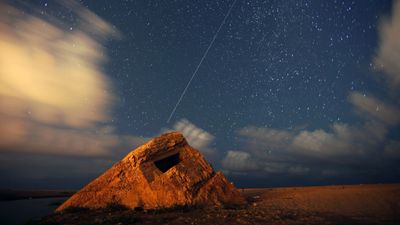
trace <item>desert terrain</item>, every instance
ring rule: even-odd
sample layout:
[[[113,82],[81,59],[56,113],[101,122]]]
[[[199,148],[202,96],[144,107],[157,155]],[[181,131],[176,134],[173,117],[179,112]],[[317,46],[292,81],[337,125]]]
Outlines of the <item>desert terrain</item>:
[[[55,213],[30,224],[48,225],[53,224],[76,224],[80,225],[99,224],[205,224],[265,224],[278,225],[301,224],[388,224],[400,224],[400,184],[372,184],[368,185],[346,185],[306,187],[248,189],[240,189],[245,195],[248,201],[247,205],[218,208],[177,206],[172,208],[163,208],[152,210],[132,210],[116,205],[101,209],[69,208],[62,212]]]

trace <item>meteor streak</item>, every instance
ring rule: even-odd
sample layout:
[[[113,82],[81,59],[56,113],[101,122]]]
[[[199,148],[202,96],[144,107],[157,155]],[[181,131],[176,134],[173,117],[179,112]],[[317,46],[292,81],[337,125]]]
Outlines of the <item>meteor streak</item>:
[[[212,40],[209,45],[202,57],[196,68],[187,84],[182,93],[176,104],[171,113],[167,121],[167,123],[169,123],[171,119],[176,111],[176,110],[183,98],[186,93],[189,86],[196,75],[202,63],[206,57],[209,51],[217,37],[226,20],[235,4],[237,0],[233,0],[235,1],[233,2],[225,16],[218,29],[214,35]]]

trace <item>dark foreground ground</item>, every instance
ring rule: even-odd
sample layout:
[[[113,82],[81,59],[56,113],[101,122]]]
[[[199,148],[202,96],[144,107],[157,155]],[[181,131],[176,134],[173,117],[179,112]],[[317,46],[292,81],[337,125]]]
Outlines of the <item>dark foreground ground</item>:
[[[116,206],[111,206],[106,209],[98,210],[91,210],[79,208],[71,208],[65,212],[53,214],[31,224],[49,225],[58,224],[76,224],[80,225],[101,224],[183,224],[268,224],[275,225],[304,224],[341,224],[345,225],[352,224],[363,224],[367,225],[380,224],[400,224],[400,184],[387,184],[383,185],[364,185],[284,188],[262,189],[242,189],[250,202],[244,207],[229,207],[217,209],[196,207],[177,207],[169,209],[161,209],[145,211],[135,211]]]

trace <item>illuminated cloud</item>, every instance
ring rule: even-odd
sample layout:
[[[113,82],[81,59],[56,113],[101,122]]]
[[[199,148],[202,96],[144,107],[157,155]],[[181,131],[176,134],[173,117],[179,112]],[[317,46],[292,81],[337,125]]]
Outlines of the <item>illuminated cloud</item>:
[[[107,61],[102,43],[107,37],[118,37],[118,32],[112,26],[79,4],[73,1],[63,1],[57,6],[68,8],[80,22],[72,28],[61,25],[64,21],[58,21],[53,17],[25,13],[10,5],[0,2],[0,99],[1,103],[0,114],[0,151],[21,151],[25,152],[73,155],[104,155],[109,153],[112,148],[125,142],[141,143],[143,140],[116,135],[113,131],[109,132],[103,132],[106,127],[99,124],[106,124],[110,119],[110,109],[114,98],[110,81],[102,71],[102,64]]]
[[[374,64],[376,68],[385,72],[381,74],[387,82],[390,87],[395,89],[400,87],[400,63],[399,65],[400,57],[400,1],[396,0],[393,5],[393,11],[391,17],[387,17],[383,19],[379,27],[379,33],[380,41],[378,50],[376,56],[374,60]]]
[[[214,150],[210,147],[215,138],[213,135],[206,131],[198,127],[192,123],[188,120],[184,118],[180,120],[174,124],[173,129],[182,133],[190,145],[197,149],[201,150],[205,153],[212,153],[213,151]]]
[[[0,92],[3,105],[1,113],[9,116],[28,117],[33,120],[50,125],[54,124],[72,127],[87,127],[109,118],[105,109],[110,106],[112,97],[109,83],[105,75],[101,72],[100,65],[105,59],[102,46],[99,42],[88,34],[91,30],[84,31],[77,28],[72,31],[66,31],[48,21],[32,16],[22,16],[20,12],[13,8],[2,6],[1,16],[0,69],[0,77],[1,81]],[[92,30],[96,30],[97,24],[92,22]],[[84,17],[84,13],[79,16]]]

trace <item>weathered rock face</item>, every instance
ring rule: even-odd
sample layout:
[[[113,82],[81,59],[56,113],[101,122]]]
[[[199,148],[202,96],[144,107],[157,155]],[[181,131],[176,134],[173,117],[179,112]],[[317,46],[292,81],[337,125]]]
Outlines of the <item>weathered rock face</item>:
[[[161,207],[170,207],[176,205],[191,205],[195,204],[214,205],[218,206],[228,204],[241,204],[245,203],[245,199],[241,194],[224,176],[221,172],[215,173],[212,167],[204,158],[200,152],[191,147],[180,133],[176,132],[172,132],[164,134],[159,137],[153,139],[134,150],[104,173],[75,194],[59,207],[55,211],[60,211],[70,206],[94,208],[98,208],[105,207],[110,204],[120,204],[130,208],[141,207],[147,209]]]

